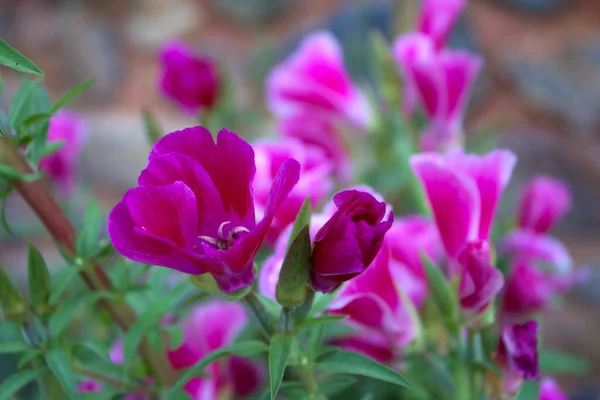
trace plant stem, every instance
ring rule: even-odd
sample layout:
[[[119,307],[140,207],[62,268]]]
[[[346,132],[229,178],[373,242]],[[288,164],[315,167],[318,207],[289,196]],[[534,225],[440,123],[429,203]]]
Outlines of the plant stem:
[[[243,300],[250,309],[254,315],[260,326],[261,330],[267,339],[270,339],[275,333],[271,319],[270,315],[253,291],[250,291],[247,295],[243,297]]]
[[[14,181],[13,184],[16,190],[37,215],[54,240],[57,246],[62,252],[72,256],[76,255],[75,241],[77,233],[75,229],[52,196],[42,180],[38,179],[33,181]],[[171,367],[164,353],[154,351],[145,338],[141,343],[139,349],[140,354],[157,379],[167,385],[173,385],[177,380],[177,374]],[[28,162],[14,145],[9,137],[0,137],[0,164],[7,164],[26,176],[34,173]],[[80,270],[80,276],[91,291],[109,291],[113,288],[108,276],[99,264],[93,263],[90,267]],[[126,304],[117,304],[102,298],[99,302],[126,333],[135,322],[137,317],[135,311]]]

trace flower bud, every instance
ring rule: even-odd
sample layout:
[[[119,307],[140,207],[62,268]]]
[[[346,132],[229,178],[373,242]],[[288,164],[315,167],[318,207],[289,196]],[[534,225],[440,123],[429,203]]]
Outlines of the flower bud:
[[[371,194],[356,190],[347,190],[334,195],[334,200],[337,210],[328,222],[320,229],[315,238],[311,262],[311,280],[314,290],[326,293],[331,292],[344,282],[362,273],[371,263],[381,248],[385,234],[391,228],[394,214],[390,213],[386,220],[383,220],[386,215],[386,204],[375,199]]]
[[[540,233],[546,233],[561,219],[571,206],[571,196],[568,188],[562,181],[549,177],[539,176],[530,181],[523,191],[520,203],[519,218],[518,224],[521,229],[528,229]]]

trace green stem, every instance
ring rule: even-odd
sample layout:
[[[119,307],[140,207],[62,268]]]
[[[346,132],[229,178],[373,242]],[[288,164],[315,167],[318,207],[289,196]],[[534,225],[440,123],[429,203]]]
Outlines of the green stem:
[[[319,387],[312,370],[311,365],[306,357],[305,357],[300,360],[300,366],[295,369],[296,374],[300,380],[303,384],[309,395],[309,399],[318,400],[326,400],[326,397],[319,392]]]
[[[270,339],[275,333],[272,322],[272,318],[264,306],[253,291],[251,291],[242,299],[250,309],[254,315],[262,331],[266,338]]]

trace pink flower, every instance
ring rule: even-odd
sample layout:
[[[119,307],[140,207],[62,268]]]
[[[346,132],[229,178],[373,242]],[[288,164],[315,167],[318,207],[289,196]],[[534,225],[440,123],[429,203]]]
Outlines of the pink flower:
[[[98,381],[91,379],[86,379],[77,385],[77,391],[80,393],[86,393],[101,392],[102,390],[102,386]]]
[[[418,309],[423,303],[427,294],[427,278],[421,260],[421,251],[437,264],[441,260],[442,248],[438,232],[434,224],[428,219],[418,215],[404,217],[395,221],[391,228],[386,235],[385,240],[389,247],[391,255],[390,268],[394,279],[402,290]]]
[[[335,337],[330,343],[343,349],[359,353],[366,355],[379,362],[384,363],[390,363],[399,355],[395,354],[396,349],[389,343],[388,339],[379,332],[373,330],[359,329],[358,332],[349,336]]]
[[[568,396],[562,391],[560,387],[553,379],[549,378],[545,378],[541,381],[540,388],[539,400],[568,400]]]
[[[532,380],[539,379],[539,364],[537,346],[537,342],[538,326],[536,321],[530,321],[524,324],[517,324],[508,326],[504,328],[498,345],[498,349],[495,357],[497,362],[504,371],[505,385],[505,392],[511,394],[517,393],[523,379],[528,380]]]
[[[330,118],[322,117],[313,113],[306,113],[299,116],[287,118],[279,121],[278,128],[278,132],[285,137],[295,138],[310,146],[320,147],[333,166],[333,172],[337,178],[343,181],[350,181],[352,174],[352,167],[350,157],[350,151],[342,136],[340,131],[336,129],[334,121]]]
[[[314,290],[326,293],[331,292],[342,283],[355,277],[364,272],[371,263],[381,248],[385,234],[391,227],[394,218],[391,212],[385,221],[383,219],[387,214],[385,202],[378,201],[371,194],[355,190],[347,190],[334,195],[334,202],[337,209],[329,221],[320,229],[315,238],[311,258],[311,280]]]
[[[288,160],[281,165],[273,183],[263,219],[257,225],[252,194],[252,183],[255,171],[254,154],[252,147],[232,132],[221,130],[215,143],[209,131],[201,126],[174,132],[164,137],[155,144],[149,157],[149,163],[138,179],[139,186],[128,191],[110,214],[108,224],[109,235],[114,246],[122,255],[137,262],[167,267],[189,274],[210,273],[224,292],[230,293],[251,285],[254,278],[253,259],[264,239],[277,211],[298,180],[300,167],[296,160]]]
[[[341,47],[333,35],[327,31],[314,32],[305,38],[295,52],[280,64],[274,68],[267,79],[266,87],[267,97],[267,103],[272,113],[281,119],[300,115],[307,112],[319,115],[332,116],[347,121],[360,128],[365,129],[371,124],[372,118],[370,107],[367,100],[351,80],[345,68]]]
[[[467,242],[478,239],[488,240],[496,208],[501,195],[509,180],[516,162],[516,156],[508,150],[495,150],[485,155],[465,154],[457,150],[447,154],[425,153],[412,156],[410,162],[412,168],[423,186],[446,252],[450,258],[456,258]]]
[[[178,348],[168,352],[168,357],[171,364],[175,369],[189,368],[210,352],[231,344],[246,324],[248,320],[245,309],[239,304],[212,300],[195,308],[188,320],[183,325],[184,337],[182,345]],[[206,377],[200,377],[194,378],[185,384],[184,389],[192,398],[203,399],[216,399],[224,388],[233,388],[235,396],[244,396],[253,393],[259,386],[262,379],[261,372],[251,362],[239,357],[232,357],[227,360],[214,362],[205,369]]]
[[[567,274],[572,271],[573,263],[572,259],[568,251],[562,243],[556,239],[548,235],[542,235],[526,230],[515,230],[508,235],[502,242],[499,247],[499,251],[503,254],[519,261],[526,262],[548,267],[552,271],[562,274]]]
[[[47,141],[50,143],[62,141],[64,144],[58,151],[40,160],[40,167],[62,193],[66,196],[70,195],[76,184],[76,165],[82,149],[84,139],[86,135],[86,128],[82,119],[75,114],[65,111],[59,111],[56,115],[51,118],[49,124],[48,137]]]
[[[440,49],[445,45],[453,27],[458,17],[463,10],[466,4],[466,0],[424,0],[419,18],[418,31],[430,37],[435,44],[436,49]]]
[[[569,189],[566,184],[559,180],[550,177],[542,176],[538,176],[530,181],[523,191],[520,204],[519,220],[518,224],[521,229],[528,229],[538,233],[547,233],[564,215],[569,209],[571,205],[571,197]]]
[[[271,299],[275,300],[276,287],[278,282],[279,276],[283,263],[286,254],[286,250],[292,228],[292,223],[288,227],[283,230],[275,244],[275,249],[272,255],[266,259],[259,273],[258,282],[258,289],[261,294]],[[314,240],[316,234],[331,217],[333,210],[327,210],[321,214],[311,215],[310,234],[311,240]]]
[[[348,315],[348,324],[357,327],[360,333],[357,337],[350,336],[356,347],[361,342],[366,346],[361,351],[379,360],[381,354],[392,354],[399,355],[399,351],[406,346],[415,338],[416,330],[409,311],[400,294],[399,286],[402,282],[395,281],[392,274],[391,253],[386,240],[384,245],[372,264],[365,271],[348,282],[336,297],[330,307],[331,314]],[[388,352],[368,351],[383,347]]]
[[[211,109],[214,105],[220,92],[220,84],[219,73],[213,60],[207,57],[198,56],[184,43],[180,41],[172,41],[167,43],[162,47],[160,56],[161,62],[161,69],[159,85],[163,94],[187,110],[195,113],[199,108]]]
[[[462,142],[462,128],[463,110],[474,82],[482,66],[482,59],[477,55],[464,51],[452,51],[444,50],[437,54],[434,50],[434,45],[430,38],[422,34],[412,33],[398,38],[394,45],[393,53],[396,60],[405,77],[406,89],[405,113],[412,115],[417,98],[429,119],[429,124],[422,136],[422,142],[424,150],[444,150],[459,146]]]
[[[458,257],[458,261],[461,265],[460,294],[461,307],[468,312],[476,313],[480,313],[485,310],[502,288],[504,284],[504,279],[502,273],[491,264],[491,257],[489,243],[482,241],[474,241],[468,243],[463,249]]]
[[[331,176],[332,165],[321,150],[317,147],[306,145],[295,139],[290,138],[279,141],[272,141],[264,140],[254,144],[256,164],[256,175],[254,181],[254,198],[257,208],[262,210],[266,208],[270,191],[279,168],[284,162],[291,158],[297,160],[301,165],[300,179],[287,198],[280,206],[275,216],[267,237],[272,244],[285,227],[294,221],[305,199],[310,196],[313,209],[327,197],[334,186]]]

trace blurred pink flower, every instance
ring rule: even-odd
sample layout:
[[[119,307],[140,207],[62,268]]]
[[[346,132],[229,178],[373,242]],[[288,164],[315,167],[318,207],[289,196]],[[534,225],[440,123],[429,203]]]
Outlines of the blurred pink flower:
[[[350,151],[341,134],[340,130],[336,128],[333,119],[307,113],[297,116],[283,119],[279,121],[278,127],[278,131],[283,136],[297,139],[308,145],[321,148],[326,156],[332,164],[332,171],[337,178],[344,182],[350,181],[352,174],[352,168],[350,156]]]
[[[516,162],[516,156],[508,150],[496,150],[484,155],[467,154],[457,150],[446,154],[424,153],[412,156],[410,161],[411,167],[423,186],[446,252],[449,258],[456,258],[468,241],[477,240],[488,240],[494,216],[500,197],[510,178]]]
[[[523,380],[534,380],[539,379],[538,338],[538,325],[536,321],[530,321],[523,324],[515,324],[504,327],[498,345],[498,349],[495,356],[496,361],[502,369],[504,373],[505,387],[505,392],[509,394],[516,394]]]
[[[515,230],[508,234],[499,245],[499,252],[514,260],[535,264],[545,267],[551,271],[562,274],[567,274],[572,271],[573,263],[571,256],[565,246],[558,240],[548,235],[539,234],[528,230]]]
[[[434,224],[428,218],[417,215],[413,215],[396,220],[386,235],[385,240],[390,249],[390,269],[395,281],[402,290],[418,309],[423,303],[427,295],[427,281],[425,271],[421,259],[421,252],[428,256],[436,265],[441,261],[442,253],[442,247],[438,232]]]
[[[434,43],[436,49],[440,49],[445,46],[452,29],[454,26],[458,17],[463,10],[466,4],[466,0],[423,0],[422,7],[419,18],[418,27],[418,31],[430,37]]]
[[[560,387],[553,379],[549,378],[545,378],[541,380],[540,389],[539,400],[569,400],[567,395],[562,391]]]
[[[284,162],[291,158],[297,160],[300,164],[300,179],[283,203],[279,206],[267,235],[267,240],[273,244],[282,230],[296,219],[297,214],[306,198],[310,197],[312,208],[315,209],[329,194],[333,188],[334,184],[331,178],[332,165],[320,148],[304,144],[294,138],[288,138],[279,141],[263,140],[253,144],[255,153],[256,173],[253,183],[253,191],[254,199],[257,210],[264,210],[267,206],[270,191],[279,168]]]
[[[463,110],[474,82],[482,66],[482,59],[477,55],[464,51],[454,51],[444,50],[439,53],[434,52],[434,45],[430,38],[417,32],[398,37],[394,45],[393,54],[405,78],[405,114],[412,115],[416,100],[420,103],[429,119],[429,123],[422,135],[422,146],[425,151],[447,150],[461,145],[463,138],[462,128]]]
[[[543,176],[538,176],[531,180],[523,190],[520,203],[519,218],[518,226],[522,229],[528,229],[538,233],[547,233],[565,214],[569,209],[571,205],[571,195],[568,186],[563,182],[555,178]]]
[[[331,314],[348,315],[347,323],[357,328],[359,335],[352,335],[338,343],[348,347],[354,347],[359,351],[379,360],[386,355],[393,355],[398,356],[401,350],[409,344],[415,338],[416,332],[415,325],[405,301],[401,296],[399,287],[402,283],[395,280],[392,273],[392,255],[386,240],[381,250],[373,262],[364,272],[350,280],[341,290],[329,307]]]
[[[253,260],[263,241],[279,207],[283,203],[298,180],[300,167],[297,161],[290,159],[281,164],[270,191],[270,198],[262,220],[257,225],[251,186],[255,171],[254,151],[250,145],[233,133],[224,129],[219,132],[216,144],[207,128],[197,127],[174,132],[164,137],[155,144],[149,157],[149,163],[138,179],[139,186],[129,190],[109,214],[108,229],[113,246],[124,256],[138,262],[167,267],[189,274],[211,273],[223,292],[229,293],[250,286],[254,279]]]
[[[334,195],[334,203],[337,209],[329,220],[317,233],[314,241],[311,259],[311,283],[314,290],[326,293],[333,291],[341,284],[363,273],[371,263],[381,248],[386,232],[390,229],[393,222],[393,212],[388,212],[386,203],[378,200],[372,195],[366,192],[357,190],[346,190]]]
[[[346,121],[362,129],[366,129],[370,126],[372,119],[370,106],[367,100],[350,79],[344,65],[342,50],[338,42],[330,32],[320,31],[309,35],[304,39],[295,52],[271,71],[266,83],[267,103],[272,113],[280,119],[309,114],[332,116]]]
[[[189,368],[210,352],[231,344],[246,324],[248,319],[246,312],[241,304],[212,300],[195,308],[187,321],[183,323],[184,337],[183,342],[179,348],[168,352],[168,357],[172,366],[176,369],[182,369]],[[248,360],[238,357],[231,357],[226,360],[220,360],[209,365],[204,371],[205,377],[193,378],[185,384],[184,389],[194,399],[216,399],[225,388],[233,389],[235,396],[244,396],[253,393],[259,386],[262,379],[262,372]]]
[[[491,258],[490,247],[487,242],[478,240],[467,243],[459,255],[457,260],[460,265],[460,286],[459,295],[462,309],[475,314],[483,312],[502,288],[504,284],[504,279],[502,273],[491,264]]]
[[[194,54],[192,50],[184,43],[180,41],[170,41],[163,46],[160,53],[161,69],[159,80],[159,86],[164,95],[177,103],[187,111],[195,112],[202,108],[211,109],[215,104],[220,93],[220,79],[217,67],[212,59]]]
[[[65,143],[58,151],[40,160],[40,167],[61,192],[66,196],[70,195],[75,187],[77,178],[76,165],[81,152],[86,134],[86,128],[82,118],[73,113],[61,110],[50,119],[47,143],[57,142],[61,141]]]
[[[77,385],[77,392],[82,393],[86,393],[101,392],[102,390],[102,386],[98,381],[91,379],[86,379]]]

